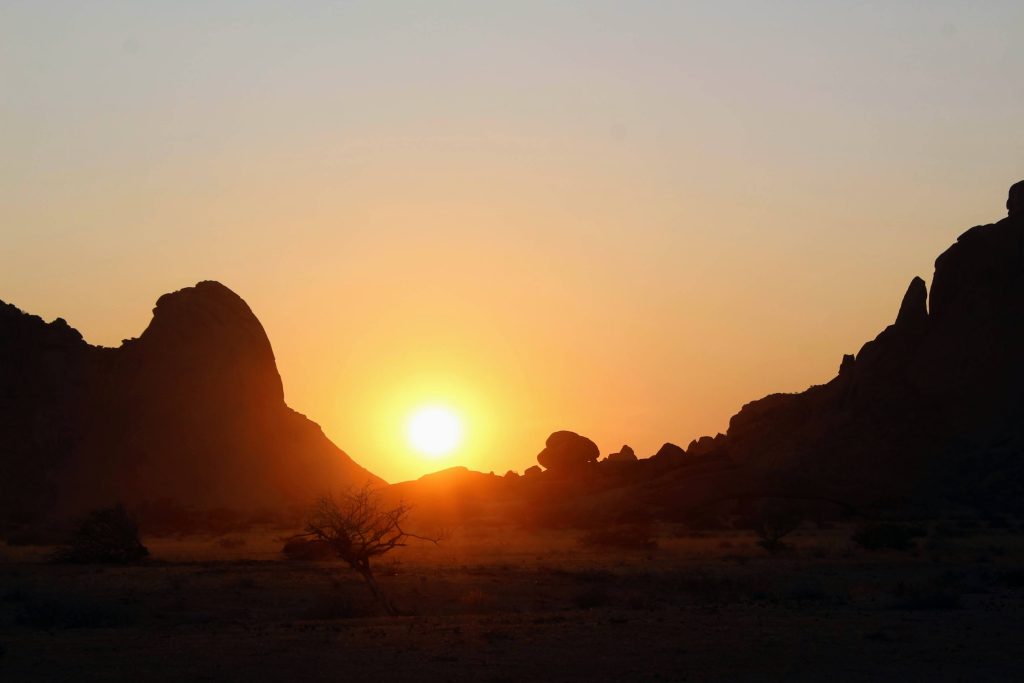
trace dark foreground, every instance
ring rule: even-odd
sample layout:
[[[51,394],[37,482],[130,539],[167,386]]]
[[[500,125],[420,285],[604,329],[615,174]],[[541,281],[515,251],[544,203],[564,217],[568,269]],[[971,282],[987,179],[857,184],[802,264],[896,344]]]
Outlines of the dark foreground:
[[[847,527],[807,532],[792,540],[793,550],[772,558],[740,531],[688,536],[662,529],[654,551],[580,547],[573,532],[527,534],[494,529],[454,538],[440,547],[405,548],[380,565],[381,583],[409,616],[382,617],[357,578],[334,563],[289,563],[275,554],[279,544],[271,534],[148,542],[155,558],[147,566],[115,567],[60,565],[42,561],[40,549],[6,548],[0,577],[0,681],[129,681],[236,680],[240,681],[429,680],[613,680],[996,681],[1020,679],[1024,672],[1019,653],[1024,637],[1024,538],[1012,530],[933,525],[916,550],[868,552],[850,543]]]

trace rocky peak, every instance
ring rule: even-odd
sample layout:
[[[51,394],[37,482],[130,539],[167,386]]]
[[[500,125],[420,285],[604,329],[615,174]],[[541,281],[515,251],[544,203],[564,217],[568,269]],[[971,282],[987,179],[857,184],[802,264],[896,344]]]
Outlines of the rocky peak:
[[[932,285],[930,313],[938,321],[946,322],[952,319],[963,325],[974,324],[980,320],[1004,315],[1016,303],[1024,273],[1024,203],[1024,180],[1011,187],[1007,201],[1008,217],[993,224],[974,227],[960,236],[956,243],[939,256],[935,263],[935,272]]]
[[[163,295],[156,302],[151,323],[143,333],[140,339],[146,341],[160,340],[174,345],[209,344],[222,344],[267,353],[273,358],[268,338],[261,324],[243,299],[219,282],[211,281],[202,281],[193,286]]]
[[[150,324],[138,339],[125,345],[136,354],[159,359],[160,365],[168,372],[182,378],[192,375],[211,376],[233,376],[235,381],[226,383],[232,391],[246,389],[272,401],[283,401],[283,391],[272,348],[264,328],[244,300],[223,284],[213,281],[202,281],[193,286],[163,295],[157,301]]]
[[[914,277],[909,286],[901,303],[895,323],[896,327],[901,329],[916,330],[924,327],[927,323],[928,316],[927,307],[927,288],[923,279],[919,277]]]
[[[633,449],[628,445],[623,445],[619,451],[608,455],[607,461],[613,463],[632,462],[636,462],[638,459]]]
[[[1019,218],[1024,217],[1024,181],[1020,181],[1010,187],[1007,203],[1008,216],[1012,218]]]

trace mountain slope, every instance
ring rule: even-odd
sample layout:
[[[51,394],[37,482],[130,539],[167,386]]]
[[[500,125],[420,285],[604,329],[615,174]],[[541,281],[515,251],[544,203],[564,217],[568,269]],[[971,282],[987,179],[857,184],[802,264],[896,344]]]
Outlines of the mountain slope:
[[[270,342],[257,318],[241,298],[217,282],[204,282],[159,298],[150,324],[138,339],[127,340],[117,350],[90,346],[61,319],[48,324],[5,303],[0,308],[0,361],[5,369],[0,380],[0,461],[11,474],[0,486],[2,512],[28,518],[48,511],[67,512],[116,499],[131,503],[166,498],[187,506],[248,508],[300,503],[329,488],[381,482],[330,442],[316,424],[286,406]]]
[[[569,479],[554,470],[513,482],[508,495],[528,502],[529,514],[548,520],[593,522],[650,517],[684,519],[717,501],[770,497],[807,499],[844,507],[907,506],[948,509],[957,504],[979,509],[1024,511],[1024,181],[1011,187],[1007,218],[968,230],[937,259],[930,295],[923,278],[913,277],[902,299],[894,323],[841,362],[837,377],[796,394],[773,394],[747,404],[732,418],[726,433],[693,441],[687,450],[667,446],[659,456],[630,462],[602,461],[573,473]]]
[[[731,419],[728,431],[707,451],[743,468],[745,485],[778,491],[823,495],[859,503],[946,499],[982,506],[1019,505],[1024,486],[1024,181],[1011,187],[1007,217],[995,223],[971,228],[937,259],[930,297],[921,278],[911,280],[894,322],[853,356],[844,357],[837,378],[798,394],[775,394],[747,404]],[[716,492],[734,487],[735,475],[699,487],[680,481],[684,498],[701,498],[693,489]]]

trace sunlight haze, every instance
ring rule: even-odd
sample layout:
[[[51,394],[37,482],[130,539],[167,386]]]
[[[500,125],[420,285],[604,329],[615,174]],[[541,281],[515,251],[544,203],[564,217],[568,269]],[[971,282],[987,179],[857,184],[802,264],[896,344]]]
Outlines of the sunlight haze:
[[[834,377],[841,360],[892,322],[912,276],[932,277],[932,260],[968,226],[1000,219],[1010,182],[1024,178],[1023,3],[869,3],[725,3],[493,3],[4,2],[0,7],[0,298],[48,320],[62,316],[91,343],[112,346],[143,332],[158,296],[211,278],[245,298],[270,336],[289,405],[313,419],[352,459],[392,483],[458,464],[500,474],[533,466],[548,434],[563,428],[587,435],[608,455],[628,443],[644,458],[668,440],[685,447],[693,438],[722,431],[743,403],[773,392],[799,391]],[[409,417],[428,406],[443,406],[459,423],[462,440],[448,432],[412,444]]]

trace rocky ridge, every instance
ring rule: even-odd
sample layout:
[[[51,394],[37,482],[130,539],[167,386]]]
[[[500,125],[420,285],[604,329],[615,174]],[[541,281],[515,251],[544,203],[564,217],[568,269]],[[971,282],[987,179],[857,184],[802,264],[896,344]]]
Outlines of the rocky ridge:
[[[184,506],[250,508],[300,504],[329,488],[382,482],[331,443],[316,424],[287,407],[271,345],[260,322],[242,299],[220,283],[207,281],[158,298],[150,324],[137,339],[126,340],[118,349],[91,346],[61,318],[48,324],[7,304],[0,305],[0,413],[0,457],[9,476],[0,483],[0,513],[26,520],[42,514],[70,512],[119,500],[130,504],[165,499]]]

